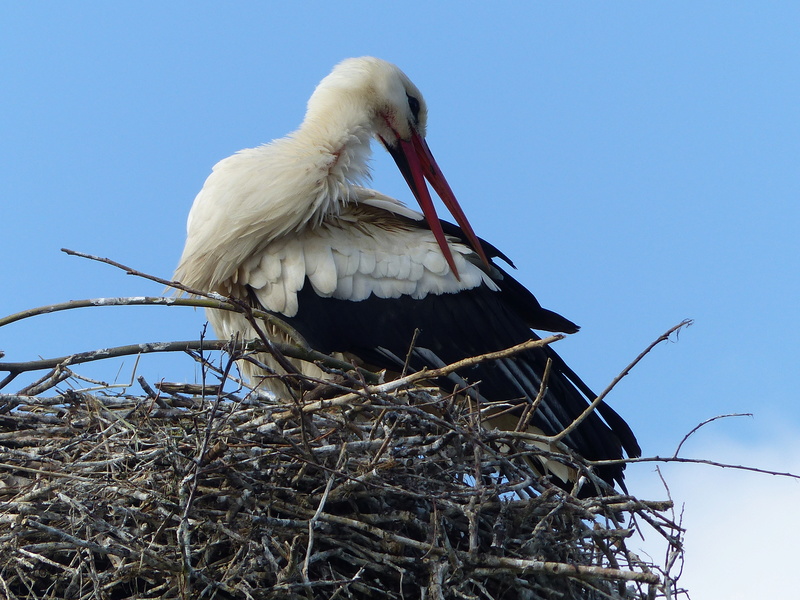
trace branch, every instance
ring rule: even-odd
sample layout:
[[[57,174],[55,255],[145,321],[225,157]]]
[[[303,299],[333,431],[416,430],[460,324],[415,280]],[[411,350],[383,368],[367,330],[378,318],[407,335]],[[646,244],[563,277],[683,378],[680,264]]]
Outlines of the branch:
[[[307,348],[309,347],[303,336],[290,325],[278,317],[271,313],[255,309],[245,305],[240,301],[234,298],[226,297],[214,292],[210,292],[189,287],[177,281],[163,279],[137,270],[107,258],[92,255],[68,249],[62,247],[62,251],[69,255],[76,256],[110,265],[123,270],[128,274],[143,278],[192,295],[203,297],[223,303],[231,308],[220,306],[212,306],[212,308],[221,308],[247,315],[248,311],[254,315],[267,321],[299,344]]]
[[[494,574],[496,570],[506,570],[515,573],[545,573],[575,577],[581,579],[589,579],[598,578],[625,581],[635,581],[652,584],[660,584],[660,578],[654,573],[639,572],[595,566],[535,560],[520,559],[508,557],[486,556],[481,557],[480,564],[486,566],[475,569],[474,573],[478,576]],[[467,554],[459,550],[458,555]]]
[[[118,357],[157,352],[170,352],[194,350],[227,350],[230,342],[221,340],[191,340],[172,342],[155,342],[127,345],[78,353],[69,356],[24,362],[0,362],[0,372],[4,371],[15,374],[32,371],[49,369]],[[285,343],[273,343],[286,356],[312,362],[319,362],[331,368],[347,371],[358,370],[353,364],[331,357],[320,352]],[[244,351],[261,352],[267,351],[260,342],[251,341],[241,344],[236,348]],[[372,376],[372,381],[377,381],[377,376],[365,371],[364,376]]]
[[[235,309],[222,297],[205,299],[195,298],[161,297],[144,296],[142,297],[119,297],[76,300],[29,309],[4,317],[0,319],[0,327],[35,316],[72,309],[89,307],[147,305],[158,306],[187,306],[235,311]]]
[[[669,463],[673,462],[695,464],[703,464],[723,468],[728,468],[777,476],[792,478],[800,480],[800,475],[789,472],[782,472],[774,471],[753,467],[718,462],[705,459],[697,459],[674,457],[656,457],[644,457],[609,460],[585,461],[591,466],[601,466],[637,463],[650,462]]]
[[[507,349],[464,359],[441,368],[433,369],[426,368],[406,376],[382,384],[371,386],[366,386],[363,392],[352,392],[332,399],[316,401],[304,405],[302,409],[304,413],[317,411],[325,408],[349,404],[367,395],[389,393],[408,386],[420,380],[435,379],[446,376],[458,370],[484,362],[507,357],[532,348],[545,346],[564,338],[564,335],[558,334],[539,340],[529,340]],[[278,419],[291,417],[292,411],[288,411],[279,415]]]
[[[223,298],[217,294],[213,294],[203,291],[191,288],[177,281],[168,280],[144,273],[108,258],[100,257],[65,248],[62,248],[61,251],[71,256],[75,256],[107,264],[123,270],[128,274],[143,278],[193,295]]]
[[[574,420],[571,424],[559,433],[551,438],[551,441],[556,442],[560,441],[574,430],[599,406],[620,380],[626,376],[654,347],[660,343],[668,340],[670,335],[679,330],[692,324],[691,319],[686,319],[671,328],[653,342],[643,351],[618,375],[614,379],[604,391],[593,401],[590,404],[579,417]]]
[[[677,458],[681,448],[688,439],[691,436],[702,427],[716,420],[731,417],[738,417],[747,416],[752,417],[753,413],[735,413],[731,414],[719,415],[708,419],[700,423],[687,433],[678,445],[672,458]]]

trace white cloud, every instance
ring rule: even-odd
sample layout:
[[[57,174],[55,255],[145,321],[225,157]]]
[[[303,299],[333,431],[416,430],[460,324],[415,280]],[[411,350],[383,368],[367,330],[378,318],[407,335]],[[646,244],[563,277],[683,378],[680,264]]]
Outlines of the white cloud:
[[[683,523],[685,529],[685,566],[678,584],[688,590],[691,598],[706,600],[727,600],[796,597],[796,550],[800,528],[797,511],[800,506],[800,480],[702,465],[669,464],[660,466],[678,510],[684,506]],[[742,440],[718,438],[693,445],[691,456],[776,471],[800,473],[800,432],[783,430],[774,436],[768,436],[749,446]],[[642,499],[664,499],[666,493],[652,467],[640,465],[630,469],[629,488]],[[658,560],[663,561],[663,551],[653,538],[641,544]]]

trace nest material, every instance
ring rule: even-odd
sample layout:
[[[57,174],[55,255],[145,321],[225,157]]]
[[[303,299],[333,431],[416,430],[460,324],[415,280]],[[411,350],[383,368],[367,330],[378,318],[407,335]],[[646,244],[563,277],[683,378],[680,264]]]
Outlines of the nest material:
[[[362,381],[342,377],[341,384],[296,392],[294,400],[277,402],[242,386],[232,393],[201,385],[180,389],[163,384],[156,393],[142,381],[146,394],[139,397],[116,395],[111,390],[65,391],[49,397],[0,395],[0,598],[175,598],[295,599],[323,598],[484,599],[657,598],[674,593],[667,567],[648,564],[628,549],[625,542],[639,527],[664,538],[679,552],[681,529],[666,516],[670,502],[645,502],[624,494],[581,499],[552,485],[531,467],[544,452],[520,435],[484,428],[475,408],[431,390],[410,385],[388,392],[367,392]],[[577,456],[559,456],[589,479],[592,467]]]

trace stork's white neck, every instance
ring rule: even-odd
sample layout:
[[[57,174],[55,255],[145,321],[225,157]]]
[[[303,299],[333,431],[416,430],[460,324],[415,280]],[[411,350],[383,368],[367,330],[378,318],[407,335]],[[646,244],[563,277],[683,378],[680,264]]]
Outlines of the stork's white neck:
[[[313,200],[311,205],[314,216],[310,221],[318,221],[328,214],[337,214],[341,205],[351,200],[353,186],[361,186],[370,179],[369,159],[371,155],[371,141],[373,129],[360,112],[346,109],[335,111],[330,110],[320,114],[320,111],[309,112],[300,128],[291,137],[299,145],[299,149],[305,149],[318,157],[314,165],[318,171],[318,176],[314,178],[320,184],[315,193],[311,194]]]

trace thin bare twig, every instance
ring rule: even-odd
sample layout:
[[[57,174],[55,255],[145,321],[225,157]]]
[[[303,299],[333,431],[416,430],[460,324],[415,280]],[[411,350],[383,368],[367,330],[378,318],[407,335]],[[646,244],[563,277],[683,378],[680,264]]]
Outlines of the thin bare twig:
[[[82,308],[121,306],[187,306],[205,308],[214,308],[222,310],[235,310],[224,298],[192,298],[145,296],[138,297],[113,297],[75,300],[33,308],[0,318],[0,328],[18,321],[41,315]]]
[[[526,431],[531,420],[535,412],[543,400],[547,389],[547,384],[550,375],[552,364],[552,359],[548,357],[542,377],[540,388],[535,399],[531,403],[526,406],[522,416],[516,428],[516,431]]]
[[[326,486],[316,511],[308,523],[308,539],[305,557],[302,570],[303,579],[305,583],[310,583],[309,576],[309,567],[314,541],[314,529],[320,517],[323,513],[327,500],[332,488],[335,478],[333,473],[328,473]],[[347,447],[347,443],[343,443],[342,446],[336,468],[336,470],[340,469],[346,455]]]
[[[13,374],[62,367],[112,358],[158,352],[182,352],[190,350],[226,350],[231,342],[222,340],[189,340],[185,341],[140,343],[82,352],[71,355],[54,358],[20,362],[0,362],[0,371],[5,371]],[[320,362],[332,368],[346,371],[357,370],[351,363],[337,359],[313,350],[308,350],[296,345],[272,342],[286,356],[312,362]],[[267,351],[258,341],[249,341],[241,344],[239,349],[250,352]],[[378,377],[366,371],[364,375],[373,381],[377,381]]]
[[[701,422],[686,434],[678,445],[672,458],[677,458],[681,448],[686,441],[696,432],[701,428],[706,425],[717,420],[732,417],[752,417],[753,413],[730,413],[732,414],[718,415]]]
[[[302,412],[312,412],[329,407],[346,405],[360,399],[365,395],[388,393],[405,388],[419,381],[444,377],[458,370],[470,367],[483,362],[505,358],[532,348],[546,346],[565,337],[559,334],[539,340],[529,340],[507,349],[464,359],[441,368],[433,369],[423,369],[403,377],[381,384],[366,387],[364,391],[353,392],[334,398],[308,403],[302,407]],[[287,418],[291,416],[291,412],[282,414],[280,418]]]
[[[601,466],[650,462],[665,463],[676,463],[701,464],[724,468],[753,472],[789,478],[800,479],[800,475],[789,472],[782,472],[754,467],[725,463],[704,459],[697,459],[677,457],[665,457],[656,456],[650,457],[626,458],[614,460],[608,460],[586,461],[590,466]]]
[[[230,307],[229,309],[238,312],[247,312],[243,310],[244,304],[234,298],[230,298],[214,292],[192,288],[177,281],[168,280],[139,271],[111,259],[68,249],[62,247],[61,251],[69,255],[80,257],[110,265],[125,271],[127,274],[146,279],[189,294],[195,296],[205,297],[222,303]],[[303,336],[287,323],[273,314],[248,307],[247,308],[253,315],[265,320],[286,334],[299,345],[308,349],[308,345]],[[212,308],[227,309],[222,306],[213,306]]]
[[[552,437],[552,442],[558,442],[575,430],[603,401],[616,385],[623,378],[657,345],[668,340],[673,333],[691,325],[692,321],[687,319],[672,327],[653,342],[643,351],[618,375],[614,379],[602,393],[590,403],[583,413],[568,426],[558,434]]]

